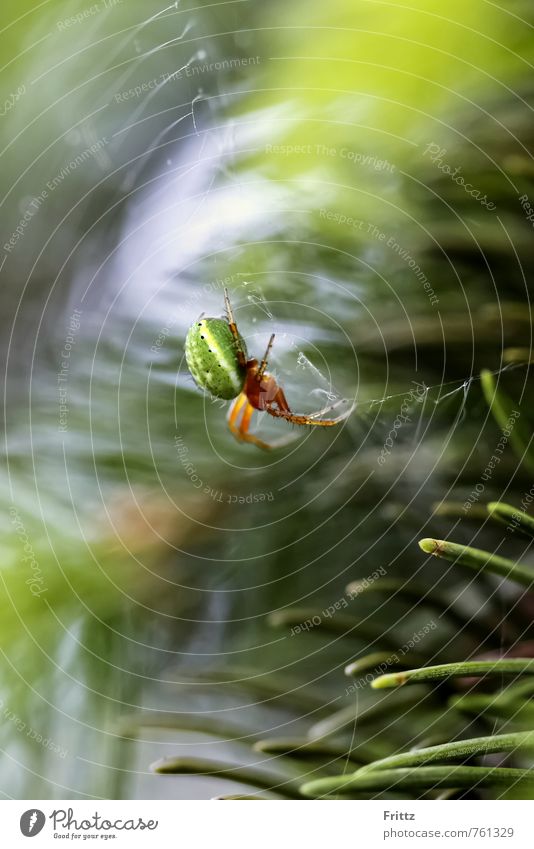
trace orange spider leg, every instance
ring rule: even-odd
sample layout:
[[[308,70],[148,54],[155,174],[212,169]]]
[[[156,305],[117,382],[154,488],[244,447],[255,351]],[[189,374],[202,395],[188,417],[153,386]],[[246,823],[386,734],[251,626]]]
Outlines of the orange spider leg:
[[[272,334],[259,369],[252,373],[253,379],[247,381],[245,389],[250,401],[257,409],[264,410],[273,417],[281,418],[294,424],[300,425],[329,427],[338,425],[342,419],[319,419],[318,416],[324,414],[325,410],[309,415],[301,415],[292,413],[283,390],[276,382],[275,378],[266,372],[268,357],[274,342],[275,334]]]
[[[278,410],[284,413],[291,414],[291,411],[284,392],[281,387],[277,386],[275,396],[273,400],[277,405]]]
[[[248,403],[248,399],[243,391],[232,403],[228,416],[228,424],[233,434],[237,436],[238,432],[238,428],[237,423],[240,415],[241,415],[244,405]]]
[[[294,424],[306,426],[315,426],[330,427],[338,425],[346,417],[341,417],[336,419],[324,420],[314,418],[308,415],[296,414],[268,406],[266,410],[271,416],[283,419]]]
[[[249,430],[251,419],[254,412],[254,408],[249,402],[246,395],[243,391],[235,400],[231,406],[228,421],[231,432],[237,440],[251,443],[265,450],[270,450],[271,446],[250,433]],[[238,426],[238,420],[241,415],[241,421]]]
[[[292,413],[282,388],[277,386],[276,393],[272,401],[267,404],[266,410],[271,416],[281,418],[294,424],[312,426],[321,426],[325,427],[334,426],[340,423],[340,419],[319,420],[312,415],[309,416]],[[276,406],[271,405],[276,404]]]

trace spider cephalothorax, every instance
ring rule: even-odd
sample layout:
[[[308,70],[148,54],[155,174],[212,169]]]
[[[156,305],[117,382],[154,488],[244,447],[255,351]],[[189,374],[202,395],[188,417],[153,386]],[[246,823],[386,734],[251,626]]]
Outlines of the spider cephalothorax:
[[[215,397],[227,400],[235,399],[230,409],[228,420],[231,431],[240,440],[250,442],[264,449],[271,449],[270,445],[249,432],[250,422],[255,410],[267,412],[271,416],[284,419],[298,425],[327,427],[336,425],[345,419],[346,415],[333,419],[319,419],[326,411],[306,415],[292,414],[283,390],[266,370],[268,358],[275,337],[273,333],[261,363],[256,359],[249,359],[245,343],[237,328],[227,290],[224,290],[226,318],[207,318],[202,316],[191,326],[186,337],[185,350],[188,367],[196,383]]]

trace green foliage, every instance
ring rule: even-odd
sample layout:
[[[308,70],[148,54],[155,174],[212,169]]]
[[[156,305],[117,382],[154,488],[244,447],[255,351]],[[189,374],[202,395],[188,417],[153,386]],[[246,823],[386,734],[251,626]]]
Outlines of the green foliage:
[[[493,650],[491,659],[477,659],[411,668],[380,675],[377,670],[398,666],[407,667],[413,656],[410,652],[403,656],[384,651],[362,656],[346,667],[345,674],[357,683],[347,690],[349,704],[342,708],[316,704],[315,710],[328,711],[319,721],[309,725],[305,737],[251,738],[252,750],[264,758],[251,766],[179,757],[161,760],[153,768],[156,773],[209,776],[251,786],[277,796],[296,798],[336,796],[354,798],[398,794],[411,798],[435,797],[445,790],[475,795],[531,792],[534,785],[534,762],[531,754],[534,747],[534,711],[529,701],[534,694],[534,682],[521,682],[522,676],[534,675],[534,659],[521,657],[521,642],[499,651]],[[440,555],[451,558],[459,565],[477,565],[478,569],[516,580],[519,565],[511,562],[511,568],[497,569],[490,553],[439,541]],[[411,724],[447,741],[429,746],[416,732],[409,750],[401,751],[411,737],[404,731],[407,718]],[[288,625],[321,617],[319,611],[288,611],[274,623]],[[348,642],[355,625],[342,616],[329,622],[328,629]],[[466,715],[473,715],[475,726],[484,727],[488,717],[496,719],[492,735],[466,736],[473,723]],[[417,686],[400,690],[407,698],[379,697],[380,690],[409,684]],[[167,726],[181,731],[189,726],[177,715],[166,719]],[[201,730],[220,740],[221,726],[209,721]],[[294,709],[286,699],[285,690],[280,688],[278,701],[291,713]],[[497,766],[488,756],[499,754],[506,757],[506,766]],[[508,517],[519,512],[504,503],[498,509]],[[466,633],[472,629],[477,615],[462,624]],[[412,588],[408,595],[412,601],[426,602]],[[435,548],[422,541],[421,549],[435,554]],[[452,686],[458,678],[463,696]],[[495,511],[495,504],[487,505],[487,516]],[[389,750],[389,754],[379,756],[380,745]],[[381,590],[392,591],[391,581]],[[401,741],[393,740],[401,728]],[[526,724],[529,730],[515,730]]]

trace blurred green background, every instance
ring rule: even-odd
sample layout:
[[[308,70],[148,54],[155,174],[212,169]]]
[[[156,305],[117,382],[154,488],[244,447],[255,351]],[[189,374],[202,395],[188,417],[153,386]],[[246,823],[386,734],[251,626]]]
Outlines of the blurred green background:
[[[532,485],[532,460],[508,440],[490,477],[481,478],[502,436],[480,388],[480,369],[488,368],[520,414],[525,446],[530,444],[528,362],[531,348],[532,193],[533,14],[528,2],[384,2],[361,0],[160,4],[147,0],[30,3],[5,1],[1,45],[1,338],[4,384],[1,661],[1,792],[14,798],[204,798],[214,794],[215,781],[151,775],[148,764],[168,753],[209,754],[239,762],[251,757],[234,741],[168,720],[170,713],[232,722],[236,736],[300,728],[307,708],[298,698],[290,711],[280,695],[314,693],[313,706],[346,704],[343,666],[376,639],[399,648],[430,616],[396,598],[362,597],[350,605],[362,628],[349,646],[331,634],[292,636],[288,625],[273,631],[271,613],[290,607],[322,609],[344,597],[346,584],[384,568],[388,577],[436,586],[459,610],[460,623],[443,618],[424,644],[429,661],[464,659],[480,646],[460,626],[477,614],[497,617],[496,648],[515,625],[527,641],[530,607],[516,623],[518,595],[425,559],[415,541],[454,528],[457,541],[497,547],[500,530],[474,527],[467,509],[452,519],[432,516],[432,503],[449,497],[462,504],[483,480],[483,501],[504,497],[518,506]],[[316,432],[258,420],[264,438],[292,437],[289,445],[271,455],[234,442],[225,424],[226,410],[198,392],[184,366],[184,333],[199,314],[221,315],[226,284],[250,351],[262,353],[271,332],[277,333],[271,366],[296,412],[312,412],[338,397],[354,400],[357,408],[341,428]],[[394,748],[425,732],[424,709],[408,730],[400,717],[383,732]],[[529,560],[524,543],[511,539],[510,549]]]

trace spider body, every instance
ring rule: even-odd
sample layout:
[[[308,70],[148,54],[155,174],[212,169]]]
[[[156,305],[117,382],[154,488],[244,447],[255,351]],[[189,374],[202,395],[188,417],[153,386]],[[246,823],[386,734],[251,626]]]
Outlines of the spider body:
[[[230,409],[228,420],[230,429],[237,439],[252,443],[264,449],[273,447],[248,431],[254,410],[266,412],[270,415],[300,425],[328,427],[336,425],[345,419],[345,415],[335,419],[318,419],[325,411],[309,415],[301,415],[292,413],[282,388],[277,383],[274,377],[266,372],[267,360],[275,337],[272,335],[261,363],[256,359],[249,359],[245,343],[237,328],[226,289],[225,293],[226,318],[206,318],[202,316],[191,326],[186,337],[185,350],[187,365],[197,385],[215,397],[227,400],[235,399]]]
[[[186,338],[185,349],[187,365],[197,385],[219,399],[230,400],[237,397],[243,389],[247,375],[246,366],[241,363],[236,350],[236,341],[226,320],[219,318],[200,318],[190,329]],[[243,339],[239,335],[239,343],[246,359],[246,347]]]

